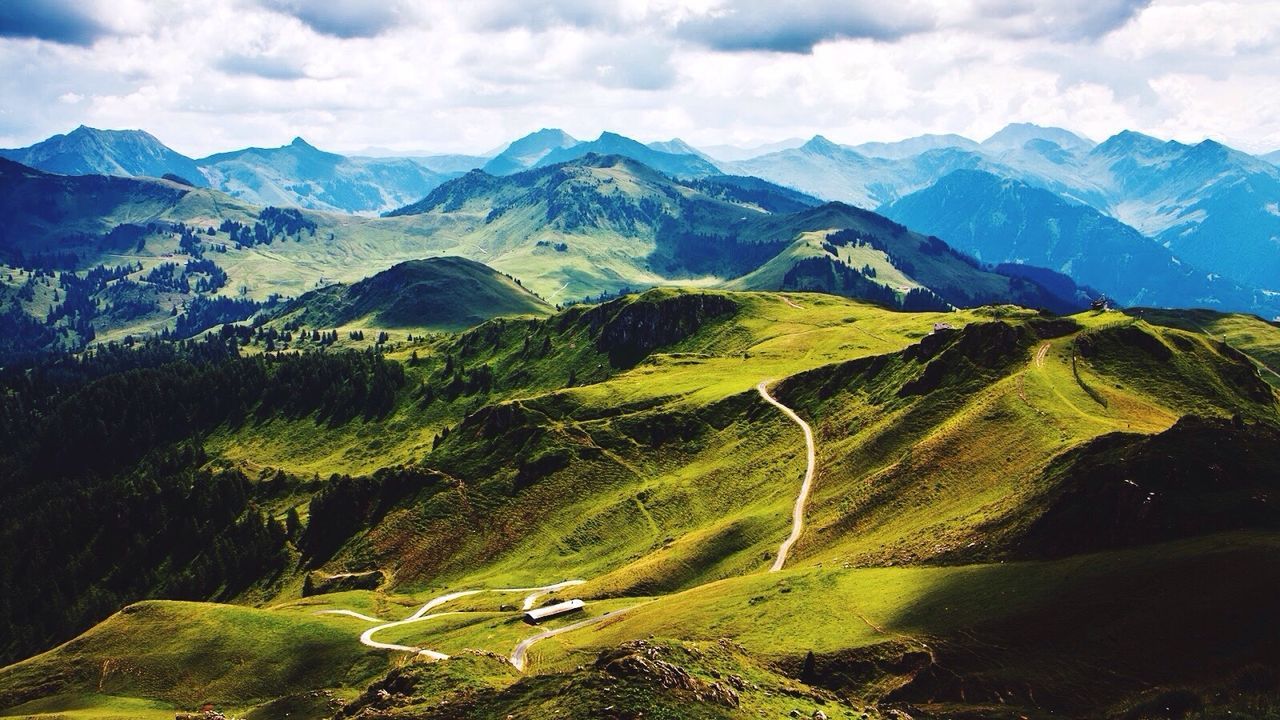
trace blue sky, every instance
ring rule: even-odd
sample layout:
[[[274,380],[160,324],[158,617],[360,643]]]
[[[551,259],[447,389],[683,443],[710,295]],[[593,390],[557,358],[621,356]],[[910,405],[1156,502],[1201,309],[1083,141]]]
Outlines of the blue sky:
[[[539,127],[561,127],[582,138],[610,129],[645,140],[680,137],[695,144],[758,144],[819,133],[844,143],[896,139],[925,132],[956,132],[980,139],[1012,120],[1064,126],[1099,140],[1124,128],[1190,141],[1211,137],[1255,153],[1280,148],[1280,2],[1247,0],[947,0],[765,2],[758,0],[592,0],[429,2],[402,0],[4,0],[0,8],[0,146],[24,145],[79,125],[147,129],[181,152],[197,155],[248,145],[279,145],[300,134],[322,148],[349,152],[373,146],[402,150],[479,153]]]

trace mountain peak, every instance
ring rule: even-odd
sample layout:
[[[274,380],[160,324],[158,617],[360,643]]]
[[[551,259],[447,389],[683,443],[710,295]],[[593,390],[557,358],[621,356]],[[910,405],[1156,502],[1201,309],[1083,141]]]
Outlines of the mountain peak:
[[[1048,127],[1026,122],[1009,124],[982,142],[981,145],[988,150],[1017,150],[1034,140],[1046,140],[1056,144],[1065,150],[1072,151],[1087,151],[1095,147],[1093,142],[1070,131],[1056,127]]]
[[[802,149],[821,154],[830,154],[842,150],[843,147],[831,141],[821,134],[815,135],[801,147]]]
[[[301,149],[310,149],[312,150],[317,149],[300,136],[296,136],[291,142],[289,146]]]
[[[1126,129],[1112,136],[1096,147],[1093,152],[1099,155],[1109,155],[1127,154],[1135,152],[1151,153],[1173,141],[1166,141],[1135,131]]]

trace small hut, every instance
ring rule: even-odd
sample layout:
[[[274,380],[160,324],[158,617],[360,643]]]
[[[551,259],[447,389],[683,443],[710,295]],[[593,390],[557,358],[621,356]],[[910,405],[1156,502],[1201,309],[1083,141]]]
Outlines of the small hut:
[[[573,599],[568,601],[529,610],[524,613],[524,622],[535,625],[545,620],[580,611],[584,608],[585,604],[581,599]]]

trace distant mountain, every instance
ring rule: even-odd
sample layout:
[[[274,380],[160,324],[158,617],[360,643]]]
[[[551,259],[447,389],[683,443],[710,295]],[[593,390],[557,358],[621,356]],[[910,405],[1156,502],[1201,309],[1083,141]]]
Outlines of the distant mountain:
[[[110,248],[110,243],[98,236],[108,234],[120,224],[153,222],[165,218],[191,195],[199,192],[190,186],[165,180],[99,175],[66,175],[49,173],[0,158],[0,258],[6,264],[20,264],[18,258],[77,252],[82,245],[92,248],[95,253]]]
[[[1077,282],[1105,292],[1123,305],[1178,307],[1204,307],[1257,313],[1270,318],[1280,313],[1280,298],[1245,288],[1238,283],[1209,274],[1177,259],[1173,252],[1130,227],[1086,205],[1069,202],[1048,191],[979,171],[956,171],[929,187],[898,200],[880,209],[884,214],[917,230],[939,236],[958,249],[990,264],[1020,263],[1052,269],[1070,276]]]
[[[254,204],[288,206],[353,213],[369,213],[389,210],[421,197],[453,175],[434,172],[418,162],[405,158],[349,158],[338,154],[321,151],[300,138],[295,138],[291,144],[276,148],[249,148],[213,155],[199,160],[198,164],[211,185],[233,196]]]
[[[679,138],[674,138],[667,141],[659,141],[647,143],[647,147],[654,150],[665,153],[679,155],[693,155],[713,163],[716,162],[710,156]]]
[[[1085,294],[1067,278],[1060,291],[1020,273],[1004,275],[982,269],[972,258],[962,255],[937,238],[922,235],[878,214],[841,203],[831,203],[801,212],[762,220],[749,231],[756,236],[795,238],[785,249],[755,270],[724,285],[733,290],[796,290],[825,292],[871,300],[888,306],[914,310],[935,310],[991,304],[1011,303],[1063,312],[1077,311],[1089,301]]]
[[[561,130],[544,128],[521,138],[511,143],[501,152],[482,166],[485,171],[492,175],[507,175],[530,169],[550,152],[577,144],[579,141]]]
[[[640,162],[663,173],[679,177],[697,177],[722,174],[721,170],[709,161],[696,154],[668,152],[657,150],[629,138],[610,132],[604,132],[595,140],[552,150],[536,162],[534,167],[543,167],[577,159],[590,154],[623,156]]]
[[[982,148],[990,153],[1021,148],[1034,141],[1046,141],[1071,152],[1086,152],[1093,148],[1095,143],[1062,128],[1044,127],[1029,123],[1013,123],[1006,126],[981,143]]]
[[[972,140],[955,134],[947,134],[941,135],[928,134],[893,142],[868,142],[853,147],[853,149],[866,156],[894,159],[903,159],[932,150],[954,148],[971,151],[979,151],[980,145]]]
[[[1264,160],[1271,163],[1276,165],[1280,165],[1280,150],[1278,150],[1261,156],[1260,157]]]
[[[524,278],[537,277],[536,267],[567,279],[574,297],[615,277],[630,287],[717,276],[736,289],[818,289],[905,307],[944,307],[1006,301],[1056,309],[1078,308],[1078,298],[1061,299],[1034,282],[984,271],[937,240],[923,237],[879,215],[836,202],[815,206],[815,199],[753,178],[717,177],[677,180],[628,157],[591,155],[570,162],[500,178],[477,171],[439,187],[425,199],[392,214],[401,217],[432,217],[442,226],[468,217],[484,224],[471,233],[498,267],[519,264]],[[828,241],[829,234],[847,232]]]
[[[1125,131],[1092,149],[1086,160],[1090,175],[1097,181],[1106,202],[1105,211],[1166,245],[1179,257],[1202,268],[1263,289],[1280,290],[1280,248],[1274,239],[1280,236],[1280,168],[1211,140],[1189,145]]]
[[[0,150],[0,156],[37,169],[67,175],[104,175],[161,177],[167,174],[179,176],[197,185],[207,186],[207,182],[193,160],[167,147],[152,135],[140,130],[101,130],[81,125],[70,133],[63,135],[55,135],[44,141],[25,148]]]
[[[431,171],[440,174],[461,174],[485,165],[491,158],[477,155],[442,154],[440,155],[414,156],[405,156]]]
[[[477,170],[437,188],[423,200],[389,214],[393,217],[410,217],[450,226],[469,221],[468,235],[486,255],[496,257],[495,267],[521,266],[525,282],[546,273],[565,286],[566,297],[576,298],[614,288],[659,284],[673,279],[708,276],[732,277],[751,270],[783,247],[783,240],[761,247],[740,245],[737,230],[746,223],[769,214],[768,207],[790,210],[807,206],[803,195],[759,181],[710,177],[680,181],[627,156],[590,154],[572,161],[499,177]]]
[[[978,153],[957,148],[939,148],[906,158],[870,157],[846,146],[839,145],[819,135],[797,148],[785,150],[730,164],[729,169],[739,174],[754,175],[778,184],[794,188],[824,199],[842,201],[870,209],[926,186],[943,175],[956,169],[984,167],[988,162]]]
[[[451,331],[473,326],[495,317],[525,315],[548,316],[554,309],[510,278],[481,263],[458,257],[441,257],[400,263],[367,279],[349,285],[337,284],[306,293],[283,308],[274,318],[289,321],[295,320],[309,327],[337,327],[362,323],[374,328],[426,328]]]
[[[746,147],[725,144],[702,146],[701,151],[713,160],[719,163],[728,163],[746,160],[768,154],[799,147],[807,141],[803,138],[790,138],[781,141]]]

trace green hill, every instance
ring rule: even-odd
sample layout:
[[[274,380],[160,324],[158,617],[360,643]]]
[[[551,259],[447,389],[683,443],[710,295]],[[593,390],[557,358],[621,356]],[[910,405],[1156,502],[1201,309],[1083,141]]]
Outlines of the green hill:
[[[0,168],[8,193],[0,210],[10,221],[0,236],[0,255],[13,272],[0,272],[0,311],[22,339],[6,357],[58,347],[76,349],[93,340],[118,340],[163,332],[187,338],[208,328],[253,317],[267,305],[336,283],[354,283],[406,261],[453,255],[484,263],[551,302],[562,304],[638,288],[667,285],[706,287],[734,281],[733,288],[824,290],[907,308],[935,308],[1009,302],[1061,310],[1078,307],[1078,298],[1049,293],[1030,279],[1002,277],[982,270],[937,241],[920,237],[874,214],[837,204],[819,206],[813,198],[751,178],[712,176],[679,181],[626,157],[589,155],[574,161],[497,178],[478,170],[439,187],[421,201],[382,219],[247,205],[220,192],[163,180],[54,176],[9,163]]]
[[[480,263],[456,257],[442,257],[402,263],[351,285],[336,285],[307,293],[283,308],[274,318],[285,323],[299,323],[313,327],[338,327],[362,323],[374,328],[416,328],[458,330],[477,325],[494,317],[550,314],[551,307],[509,278]]]
[[[465,332],[399,344],[385,359],[328,346],[323,353],[256,355],[267,339],[252,335],[234,355],[176,355],[79,378],[35,372],[38,383],[5,386],[16,400],[5,420],[4,506],[17,509],[11,537],[34,538],[0,568],[41,562],[51,586],[85,588],[71,598],[43,585],[7,598],[7,628],[29,629],[36,618],[105,618],[120,605],[154,595],[217,598],[257,609],[182,604],[162,625],[133,624],[125,613],[54,651],[0,671],[1,715],[72,712],[91,718],[199,698],[257,717],[284,717],[300,694],[330,688],[344,716],[506,717],[587,716],[611,705],[680,717],[731,717],[736,713],[914,716],[1140,717],[1168,704],[1262,718],[1273,710],[1277,643],[1268,629],[1277,518],[1270,512],[1280,398],[1264,380],[1258,356],[1280,339],[1276,326],[1209,314],[1146,319],[1107,311],[1056,319],[1011,306],[910,314],[827,294],[661,290],[539,317],[497,318]],[[453,591],[536,587],[569,579],[586,582],[534,600],[586,598],[585,621],[530,647],[524,674],[504,663],[516,643],[541,631],[518,622],[519,593],[488,592],[441,601],[441,617],[378,631],[374,638],[452,654],[438,665],[358,644],[375,620],[316,612],[341,609],[384,620],[408,619],[427,600]],[[806,459],[801,430],[756,392],[760,382],[814,428],[817,470],[801,533],[781,574],[766,573],[787,532]],[[382,570],[378,589],[303,596],[306,575]],[[100,538],[65,518],[113,499],[128,528]],[[323,662],[296,676],[291,638],[322,637]],[[27,654],[82,628],[52,626],[20,637]],[[100,428],[78,418],[106,407],[123,422]],[[198,530],[177,522],[192,503],[209,508]],[[257,643],[237,642],[251,615],[264,628]],[[119,552],[117,537],[166,552]],[[137,672],[104,674],[102,661],[115,658]],[[50,398],[77,398],[48,413]],[[176,637],[171,626],[203,628]]]
[[[795,237],[785,249],[754,270],[725,284],[727,288],[738,290],[799,290],[825,292],[870,300],[907,309],[943,309],[1005,302],[1066,312],[1076,311],[1086,304],[1086,294],[1067,279],[1065,292],[1026,278],[984,270],[973,259],[958,253],[935,237],[926,237],[876,214],[837,202],[792,214],[762,220],[747,232],[758,237]]]

